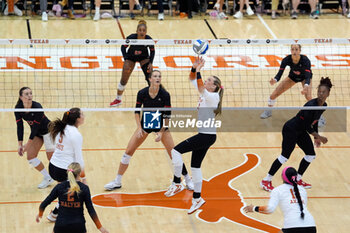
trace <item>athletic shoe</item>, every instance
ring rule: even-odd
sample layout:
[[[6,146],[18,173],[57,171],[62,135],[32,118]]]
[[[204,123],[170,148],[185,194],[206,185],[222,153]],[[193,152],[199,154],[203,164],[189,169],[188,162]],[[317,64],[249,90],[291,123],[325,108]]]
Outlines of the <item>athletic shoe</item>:
[[[50,177],[51,178],[44,178],[41,183],[37,186],[39,190],[40,189],[43,189],[47,187],[55,181]]]
[[[142,10],[142,8],[140,4],[136,4],[138,5],[135,5],[135,9],[138,10]]]
[[[347,16],[347,18],[350,18],[350,10]]]
[[[191,191],[195,190],[194,189],[194,185],[193,182],[191,178],[189,178],[185,180],[186,185],[186,189],[190,190]]]
[[[158,20],[164,20],[164,13],[159,13],[158,16]]]
[[[75,19],[75,17],[73,12],[70,8],[68,11],[68,15],[69,19]]]
[[[216,9],[218,12],[220,9],[220,4],[219,3],[215,3],[214,8],[213,6],[214,11]]]
[[[18,16],[22,16],[23,14],[21,10],[15,5],[14,6],[14,13]]]
[[[322,114],[320,118],[318,121],[318,127],[322,128],[323,127],[326,125],[326,120]]]
[[[265,110],[260,116],[261,119],[265,119],[271,117],[272,115],[272,110]]]
[[[7,4],[4,11],[4,15],[7,16],[8,14],[8,6]]]
[[[276,15],[276,11],[272,11],[271,13],[271,17],[272,19],[276,19],[277,18]]]
[[[164,194],[165,196],[170,197],[176,195],[178,193],[179,193],[184,190],[184,186],[180,183],[181,184],[172,183],[169,187],[167,191]]]
[[[56,221],[58,214],[54,214],[52,210],[49,215],[48,214],[47,219],[51,222],[56,222]]]
[[[296,11],[293,11],[291,14],[291,18],[293,19],[297,19],[298,17],[298,15]]]
[[[246,9],[246,14],[247,12],[248,16],[251,16],[255,14],[253,10],[252,11],[251,7],[249,7]]]
[[[306,189],[311,189],[312,187],[312,185],[305,182],[301,179],[296,183],[301,186],[302,186]]]
[[[192,198],[192,205],[190,209],[188,210],[188,214],[192,214],[193,213],[206,203],[204,199],[200,197],[199,199]]]
[[[319,17],[319,16],[316,11],[313,11],[312,13],[311,11],[310,18],[314,19],[318,19]]]
[[[45,12],[43,12],[42,15],[42,21],[47,22],[48,20],[48,14]]]
[[[237,19],[242,19],[243,17],[243,16],[242,12],[239,11],[235,13],[233,17]]]
[[[129,13],[129,15],[131,19],[135,19],[135,14],[133,13]]]
[[[270,192],[275,188],[272,186],[272,182],[271,181],[263,180],[262,180],[260,184],[261,188],[266,191]]]
[[[110,107],[116,107],[120,105],[121,105],[122,101],[117,99],[114,100],[114,101],[110,103]]]
[[[118,183],[114,180],[110,182],[104,186],[105,190],[110,191],[114,190],[115,189],[120,189],[122,187],[121,183]]]
[[[220,12],[218,15],[218,18],[221,19],[226,19],[227,21],[228,18],[224,12]]]
[[[98,21],[100,18],[100,13],[98,12],[96,12],[93,19],[94,21]]]

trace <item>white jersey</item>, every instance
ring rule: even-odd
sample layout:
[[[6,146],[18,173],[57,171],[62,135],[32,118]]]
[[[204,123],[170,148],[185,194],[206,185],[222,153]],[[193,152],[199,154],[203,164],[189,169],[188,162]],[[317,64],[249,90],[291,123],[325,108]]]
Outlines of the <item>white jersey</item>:
[[[55,139],[55,150],[52,157],[50,161],[54,166],[64,169],[67,169],[69,165],[73,162],[78,162],[83,170],[84,166],[84,162],[82,154],[82,147],[83,139],[81,134],[75,126],[67,125],[64,130],[64,135],[58,134]]]
[[[220,101],[220,97],[218,92],[210,92],[205,89],[204,89],[203,93],[201,93],[199,98],[198,105],[198,121],[203,121],[201,122],[209,121],[209,127],[204,127],[198,128],[198,132],[200,133],[207,134],[216,134],[216,129],[214,125],[212,128],[212,124],[214,120],[215,122],[215,115],[214,110],[217,108]],[[198,90],[197,82],[196,78],[195,80],[191,80],[192,83],[196,88]]]
[[[294,187],[289,184],[282,184],[272,190],[269,201],[268,206],[265,212],[272,213],[276,208],[278,204],[283,212],[284,218],[284,228],[306,227],[310,227],[315,226],[315,222],[313,217],[307,209],[307,195],[306,191],[302,186],[298,186],[298,187],[303,205],[304,219],[301,218],[301,214],[300,207],[297,200],[295,196]]]

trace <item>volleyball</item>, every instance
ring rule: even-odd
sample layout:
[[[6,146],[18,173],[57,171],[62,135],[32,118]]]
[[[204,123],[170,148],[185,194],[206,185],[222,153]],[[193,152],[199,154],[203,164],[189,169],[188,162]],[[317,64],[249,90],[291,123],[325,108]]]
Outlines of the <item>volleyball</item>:
[[[195,53],[199,55],[203,55],[208,51],[209,45],[208,41],[207,40],[203,40],[200,39],[196,40],[195,40],[193,44],[193,49]]]

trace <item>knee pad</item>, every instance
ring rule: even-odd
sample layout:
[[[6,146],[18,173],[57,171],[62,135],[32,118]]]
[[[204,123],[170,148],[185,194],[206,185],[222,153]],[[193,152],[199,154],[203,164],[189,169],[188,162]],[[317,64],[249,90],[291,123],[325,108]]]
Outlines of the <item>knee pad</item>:
[[[203,180],[202,175],[201,168],[197,168],[191,167],[192,177],[193,184],[194,183],[198,183],[202,182],[202,178]]]
[[[278,158],[279,162],[282,164],[283,164],[288,161],[288,158],[287,158],[282,155],[281,154]]]
[[[125,90],[125,85],[123,85],[120,83],[118,83],[118,90],[123,91]]]
[[[311,163],[315,158],[317,156],[313,155],[305,155],[304,158],[307,162]]]
[[[180,153],[174,149],[173,148],[171,152],[172,158],[172,162],[174,166],[182,166],[183,164],[182,156],[181,153]]]
[[[37,158],[32,158],[34,159],[28,160],[28,161],[31,166],[35,168],[35,167],[40,166],[38,165],[42,162]]]
[[[269,97],[268,101],[268,105],[272,105],[273,106],[276,102],[276,98],[275,100],[271,100]]]
[[[130,160],[132,156],[128,155],[124,153],[121,160],[121,163],[127,165],[130,163]]]

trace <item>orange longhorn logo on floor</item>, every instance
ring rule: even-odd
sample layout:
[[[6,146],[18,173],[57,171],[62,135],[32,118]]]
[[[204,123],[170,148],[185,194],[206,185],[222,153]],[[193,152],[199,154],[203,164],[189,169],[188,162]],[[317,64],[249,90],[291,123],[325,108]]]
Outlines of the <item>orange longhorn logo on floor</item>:
[[[244,214],[242,207],[244,207],[244,203],[243,198],[239,191],[230,186],[231,181],[252,170],[259,164],[260,160],[258,155],[249,153],[244,155],[246,160],[243,163],[236,167],[219,174],[211,178],[207,181],[203,179],[202,196],[206,201],[206,204],[204,205],[197,211],[196,216],[201,220],[208,222],[219,222],[224,218],[228,220],[247,227],[267,232],[277,233],[281,230],[273,226],[250,217]],[[185,190],[175,196],[167,197],[164,194],[165,190],[157,192],[134,194],[120,193],[100,194],[93,197],[93,204],[104,207],[115,207],[146,206],[150,206],[188,210],[191,205],[192,195],[192,191]],[[183,212],[183,214],[187,214],[187,212]]]

